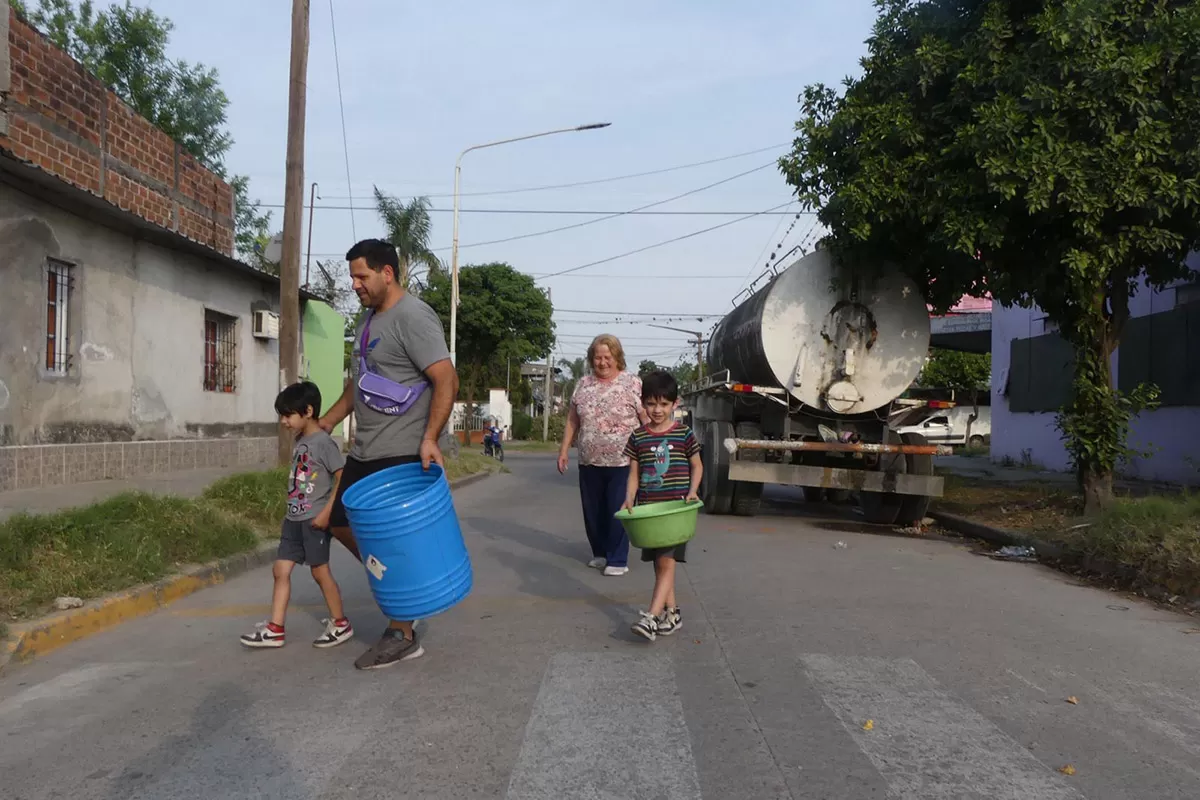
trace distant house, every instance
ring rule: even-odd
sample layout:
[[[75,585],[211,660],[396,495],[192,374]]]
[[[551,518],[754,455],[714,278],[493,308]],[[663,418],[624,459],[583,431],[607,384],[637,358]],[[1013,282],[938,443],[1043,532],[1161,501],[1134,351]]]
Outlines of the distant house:
[[[278,422],[272,404],[278,388],[278,279],[234,259],[233,189],[128,106],[11,10],[0,16],[0,428],[0,491],[146,474],[195,467],[252,464],[274,457]],[[304,360],[334,400],[341,384],[342,326],[336,312],[314,298],[304,296]]]
[[[1146,381],[1157,385],[1161,391],[1161,408],[1141,414],[1131,425],[1130,445],[1150,452],[1149,458],[1133,460],[1121,470],[1129,477],[1172,482],[1200,483],[1200,332],[1200,283],[1183,282],[1159,292],[1144,286],[1130,301],[1131,319],[1127,322],[1120,344],[1111,361],[1117,387],[1127,391]],[[1040,309],[1007,308],[996,305],[992,311],[992,459],[1033,462],[1058,471],[1069,468],[1068,456],[1055,425],[1056,412],[1070,401],[1074,366],[1072,347],[1058,335],[1057,326]]]

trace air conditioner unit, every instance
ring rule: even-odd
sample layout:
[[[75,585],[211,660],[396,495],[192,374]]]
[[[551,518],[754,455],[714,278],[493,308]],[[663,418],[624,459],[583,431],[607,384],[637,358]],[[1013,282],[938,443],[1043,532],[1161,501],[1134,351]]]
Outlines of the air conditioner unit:
[[[279,315],[269,310],[258,310],[253,313],[253,336],[257,338],[268,339],[279,339]]]

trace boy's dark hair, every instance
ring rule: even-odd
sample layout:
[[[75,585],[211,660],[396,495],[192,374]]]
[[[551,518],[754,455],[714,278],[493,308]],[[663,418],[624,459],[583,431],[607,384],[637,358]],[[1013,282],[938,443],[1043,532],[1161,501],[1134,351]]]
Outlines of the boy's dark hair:
[[[674,403],[678,398],[678,385],[676,379],[671,373],[661,370],[657,370],[642,377],[642,386],[641,397],[643,402],[656,399],[663,399]]]
[[[303,381],[288,386],[279,393],[275,401],[275,410],[281,416],[286,416],[294,413],[305,416],[311,406],[314,418],[320,415],[322,399],[320,391],[317,385],[308,381]]]
[[[398,253],[394,245],[389,242],[378,239],[366,239],[357,243],[347,252],[346,261],[352,262],[360,258],[364,260],[369,268],[376,272],[380,272],[386,266],[392,268],[393,275],[397,280],[400,274]]]

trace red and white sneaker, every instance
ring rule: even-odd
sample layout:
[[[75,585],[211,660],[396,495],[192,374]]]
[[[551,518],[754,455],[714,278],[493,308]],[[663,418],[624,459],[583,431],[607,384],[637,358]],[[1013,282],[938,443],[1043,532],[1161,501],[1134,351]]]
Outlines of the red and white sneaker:
[[[319,648],[330,648],[341,644],[353,637],[354,633],[352,626],[348,619],[343,618],[340,622],[324,618],[321,622],[326,626],[323,634],[313,641],[313,646]]]
[[[245,634],[240,637],[240,641],[243,646],[254,648],[277,648],[285,645],[285,633],[283,628],[278,628],[271,623],[265,621],[256,624],[254,633]]]

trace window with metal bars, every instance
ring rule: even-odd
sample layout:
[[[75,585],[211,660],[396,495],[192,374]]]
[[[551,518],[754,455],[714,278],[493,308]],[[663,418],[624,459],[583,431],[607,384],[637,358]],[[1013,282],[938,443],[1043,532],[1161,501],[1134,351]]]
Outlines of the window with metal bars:
[[[236,389],[237,354],[236,349],[236,318],[206,309],[204,324],[204,391],[233,393]]]
[[[46,298],[47,302],[46,313],[45,368],[47,372],[60,375],[68,375],[71,365],[69,322],[69,307],[73,286],[73,264],[51,259],[47,261],[46,274]]]

